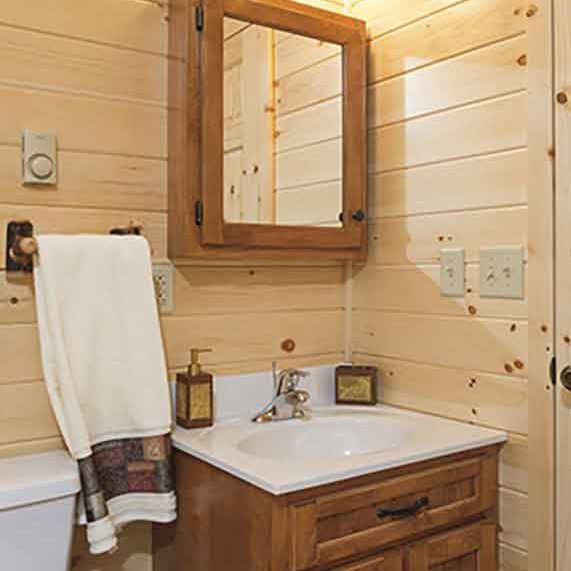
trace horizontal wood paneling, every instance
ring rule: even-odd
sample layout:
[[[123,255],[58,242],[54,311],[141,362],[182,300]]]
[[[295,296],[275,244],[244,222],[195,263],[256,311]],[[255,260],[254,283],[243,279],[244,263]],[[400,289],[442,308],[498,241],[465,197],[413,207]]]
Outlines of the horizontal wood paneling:
[[[167,53],[166,23],[162,20],[160,8],[155,4],[144,1],[121,1],[119,6],[116,0],[82,0],[81,4],[75,0],[26,0],[26,2],[6,2],[0,14],[0,23],[40,31],[44,33],[77,38],[99,44],[107,44],[144,52]]]
[[[361,0],[354,5],[354,14],[366,17],[370,33],[369,88],[370,255],[366,267],[354,269],[352,347],[359,362],[379,365],[381,372],[381,400],[394,405],[509,431],[509,441],[502,451],[500,465],[502,543],[500,547],[503,571],[522,571],[527,568],[528,392],[527,380],[528,300],[483,299],[479,297],[480,247],[527,244],[527,115],[526,20],[521,0],[461,0],[387,1]],[[440,296],[440,249],[464,248],[467,261],[465,295],[454,299]]]
[[[372,40],[369,61],[369,81],[373,82],[400,74],[491,43],[520,34],[525,31],[525,17],[521,9],[523,5],[522,0],[466,0],[419,21],[413,23],[381,38]]]
[[[181,318],[163,318],[163,331],[169,367],[182,367],[189,362],[188,349],[193,346],[204,347],[211,347],[215,350],[203,360],[206,365],[253,360],[265,358],[270,363],[284,354],[280,347],[282,341],[291,337],[296,343],[295,356],[307,356],[338,353],[343,344],[344,334],[343,328],[344,318],[342,310],[320,311],[307,311],[300,312],[271,312],[265,315],[261,314],[197,316],[191,319]],[[316,336],[314,328],[319,328],[320,334]]]
[[[33,281],[31,277],[21,278],[15,279],[7,276],[6,271],[0,271],[0,324],[3,325],[14,323],[29,323],[35,321],[35,307],[34,298]]]
[[[321,142],[310,146],[282,153],[276,165],[276,186],[277,190],[298,186],[304,186],[331,181],[340,180],[342,175],[342,143],[340,139],[336,139],[329,141]]]
[[[526,68],[519,59],[527,53],[524,35],[478,49],[431,66],[418,69],[408,74],[378,83],[369,88],[369,127],[380,126],[426,114],[432,114],[438,111],[475,101],[482,100],[525,89],[526,83]],[[472,80],[477,73],[478,81]]]
[[[3,204],[20,204],[54,206],[67,206],[133,210],[165,211],[167,202],[166,161],[159,159],[150,159],[128,156],[119,156],[62,151],[58,152],[58,183],[57,190],[23,185],[21,177],[21,159],[19,146],[0,147],[0,191]]]
[[[505,365],[509,363],[514,369],[513,376],[525,377],[525,367],[521,371],[512,366],[516,360],[521,360],[525,365],[527,354],[527,323],[520,324],[513,330],[511,321],[496,319],[472,319],[383,312],[372,310],[356,310],[353,317],[354,327],[353,334],[355,346],[362,352],[371,355],[379,355],[424,363],[487,372],[500,375],[505,373]]]
[[[369,34],[370,37],[376,37],[420,19],[428,15],[439,11],[458,2],[460,0],[407,0],[405,3],[400,0],[383,0],[382,7],[380,7],[378,0],[357,0],[353,3],[352,14],[353,16],[366,20]]]
[[[426,411],[450,418],[503,429],[510,432],[527,434],[527,383],[525,379],[510,378],[505,375],[482,373],[480,369],[458,369],[418,363],[392,358],[380,357],[357,353],[356,357],[360,363],[373,363],[379,367],[381,376],[380,386],[381,401],[417,411]]]
[[[314,224],[318,222],[330,221],[338,223],[338,217],[342,209],[342,180],[327,183],[305,186],[279,191],[276,195],[277,209],[280,223],[288,224]]]
[[[180,316],[240,313],[264,313],[278,310],[289,311],[302,311],[320,309],[333,309],[342,310],[344,306],[343,271],[338,267],[307,268],[299,267],[193,267],[177,267],[174,276],[174,315]],[[19,279],[9,278],[5,271],[0,271],[0,324],[35,322],[35,309],[32,278]]]
[[[51,36],[44,33],[35,33],[29,30],[0,26],[0,52],[11,54],[0,61],[0,83],[19,86],[32,84],[46,89],[65,90],[80,93],[89,93],[112,97],[122,97],[145,100],[163,105],[165,100],[166,78],[165,59],[159,55],[114,49],[115,48],[60,36]]]
[[[285,77],[302,69],[312,66],[325,60],[340,55],[341,47],[338,45],[302,36],[293,36],[289,33],[283,32],[277,32],[276,49],[276,79],[280,80]]]
[[[528,493],[528,439],[522,436],[511,434],[508,442],[503,448],[500,455],[500,466],[499,481],[502,486],[508,488],[524,493]]]
[[[525,122],[521,118],[525,116],[527,99],[525,94],[518,93],[497,99],[443,112],[442,114],[428,116],[372,130],[369,137],[369,171],[376,173],[442,161],[518,148],[526,144]]]
[[[41,438],[55,437],[59,435],[59,430],[51,409],[44,383],[40,381],[36,382],[13,384],[0,384],[0,445],[23,440],[30,440]],[[22,350],[19,354],[25,354]]]
[[[371,208],[376,217],[386,217],[459,210],[497,207],[525,203],[527,199],[526,179],[527,169],[527,151],[523,148],[518,150],[451,161],[413,168],[409,168],[371,176],[369,186]]]
[[[370,229],[371,240],[369,262],[375,264],[422,264],[439,262],[441,248],[461,247],[466,249],[466,262],[478,262],[480,247],[522,245],[526,244],[527,228],[527,206],[493,210],[491,209],[445,213],[423,216],[382,219],[373,223]]]
[[[181,267],[177,269],[175,276],[175,315],[240,313],[307,310],[324,309],[342,310],[344,306],[343,287],[344,278],[342,269],[338,267],[324,268],[286,267],[280,268],[262,268],[258,267],[242,268],[189,268]]]
[[[342,87],[342,62],[340,57],[332,57],[311,67],[302,69],[297,72],[278,81],[277,90],[277,108],[278,114],[285,114],[306,106],[315,104],[340,95]]]
[[[527,528],[528,518],[528,500],[527,495],[507,489],[501,488],[499,496],[500,512],[500,524],[501,528],[500,537],[501,542],[522,550],[527,550],[528,540]]]
[[[499,544],[499,571],[528,571],[528,561],[527,552],[504,544]]]
[[[278,116],[276,123],[277,132],[276,149],[277,153],[330,139],[340,138],[342,134],[342,99],[339,97],[328,101],[308,107],[284,116]]]
[[[341,187],[343,111],[342,90],[342,51],[339,46],[280,32],[277,36],[275,59],[276,74],[275,159],[275,193],[274,202],[276,217],[279,223],[297,225],[338,225],[338,217],[342,209],[342,191]]]
[[[322,310],[250,312],[219,315],[199,315],[184,317],[163,317],[163,333],[169,368],[180,368],[188,364],[190,346],[213,347],[213,353],[204,360],[205,364],[227,364],[240,361],[247,372],[247,362],[265,359],[268,364],[286,354],[279,348],[284,339],[293,338],[297,346],[294,357],[309,357],[326,354],[339,354],[343,345],[344,333],[343,328],[344,318],[342,309]],[[0,347],[0,358],[4,364],[1,372],[0,383],[15,383],[42,378],[37,332],[34,324],[0,325],[0,336],[7,339]],[[13,359],[14,355],[27,355],[26,359]],[[314,327],[318,327],[322,333],[317,337],[314,332]]]
[[[480,268],[479,264],[467,265],[466,270],[466,295],[458,298],[443,297],[440,292],[440,267],[436,265],[376,266],[371,264],[355,274],[359,277],[355,282],[355,297],[361,307],[380,309],[386,311],[441,315],[513,318],[519,320],[527,318],[527,300],[502,300],[479,297],[479,278]]]
[[[3,127],[0,133],[0,145],[20,146],[21,129],[32,128],[37,131],[56,132],[58,136],[58,145],[61,150],[97,153],[122,154],[152,158],[166,158],[166,109],[157,106],[121,101],[117,101],[73,95],[67,93],[0,86],[0,121]]]

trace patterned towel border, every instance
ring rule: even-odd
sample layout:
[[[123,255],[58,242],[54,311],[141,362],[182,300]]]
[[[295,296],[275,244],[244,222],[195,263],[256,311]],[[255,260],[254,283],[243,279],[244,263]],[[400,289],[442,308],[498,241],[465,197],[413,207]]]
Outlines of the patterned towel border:
[[[85,512],[88,524],[104,519],[110,514],[107,503],[111,499],[129,494],[163,494],[174,493],[174,482],[170,439],[169,435],[148,437],[119,439],[103,442],[93,446],[92,455],[78,461]]]

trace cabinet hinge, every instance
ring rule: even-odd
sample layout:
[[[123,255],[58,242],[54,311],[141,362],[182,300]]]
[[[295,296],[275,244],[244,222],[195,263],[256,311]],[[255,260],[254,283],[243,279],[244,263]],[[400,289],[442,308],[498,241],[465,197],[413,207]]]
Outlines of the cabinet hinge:
[[[557,365],[555,356],[554,355],[551,359],[549,367],[549,374],[552,385],[555,386],[556,384]]]
[[[204,27],[204,8],[201,6],[197,6],[195,10],[195,20],[196,30],[199,31],[203,31]]]
[[[199,200],[200,201],[196,201],[195,206],[195,222],[197,226],[201,226],[203,222],[204,213],[204,209],[203,202]]]

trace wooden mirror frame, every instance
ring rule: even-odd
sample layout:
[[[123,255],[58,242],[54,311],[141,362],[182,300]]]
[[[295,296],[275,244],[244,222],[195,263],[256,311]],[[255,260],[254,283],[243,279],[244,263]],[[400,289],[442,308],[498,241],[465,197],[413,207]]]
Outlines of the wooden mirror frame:
[[[169,55],[169,256],[176,260],[193,257],[204,257],[210,252],[239,255],[245,251],[262,253],[281,252],[296,257],[321,252],[326,258],[349,259],[362,259],[366,253],[367,230],[366,216],[360,221],[358,213],[366,213],[366,30],[364,22],[350,17],[286,0],[173,0]],[[223,205],[223,16],[242,20],[340,45],[343,53],[343,227],[335,228],[224,222]]]

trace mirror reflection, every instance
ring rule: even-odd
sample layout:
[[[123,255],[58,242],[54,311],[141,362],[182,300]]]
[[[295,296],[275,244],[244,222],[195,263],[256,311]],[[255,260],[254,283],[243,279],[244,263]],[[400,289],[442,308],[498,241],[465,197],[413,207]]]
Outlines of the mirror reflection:
[[[342,46],[225,17],[224,26],[224,215],[225,222],[340,227],[339,215],[342,210]]]

